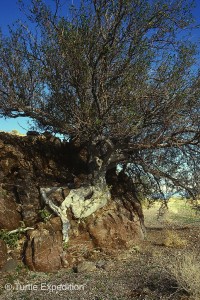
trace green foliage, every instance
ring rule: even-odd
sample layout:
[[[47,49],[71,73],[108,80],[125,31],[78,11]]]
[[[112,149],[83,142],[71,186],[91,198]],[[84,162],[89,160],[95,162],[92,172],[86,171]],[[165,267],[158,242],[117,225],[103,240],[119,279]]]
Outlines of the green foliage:
[[[45,209],[40,210],[39,212],[40,216],[44,222],[46,222],[51,218],[51,214],[48,210],[44,208]]]
[[[0,196],[4,197],[5,196],[7,195],[7,191],[0,187]]]
[[[63,245],[63,250],[66,251],[69,247],[69,243],[68,242],[64,242]]]
[[[99,176],[99,169],[95,163],[95,156],[103,160],[101,172],[116,167],[119,163],[131,166],[139,192],[145,194],[139,185],[147,189],[153,185],[160,187],[159,178],[165,178],[172,184],[183,188],[188,187],[192,190],[198,190],[199,174],[199,125],[198,118],[199,112],[200,84],[197,58],[198,39],[187,38],[195,26],[192,14],[192,0],[180,0],[169,1],[165,0],[115,1],[111,0],[103,1],[83,0],[79,6],[63,7],[60,0],[56,1],[56,14],[43,0],[32,1],[27,14],[32,23],[30,28],[21,24],[12,29],[7,37],[0,35],[0,115],[7,117],[28,116],[34,119],[39,129],[46,130],[72,137],[87,148],[89,168],[94,178]],[[60,7],[68,9],[67,14],[63,14]],[[42,213],[44,220],[49,217]]]
[[[9,233],[9,231],[4,229],[0,230],[0,239],[1,239],[11,248],[15,248],[17,247],[20,236],[20,232],[19,231],[14,233]]]
[[[17,130],[12,130],[10,133],[14,135],[21,135],[19,131]]]

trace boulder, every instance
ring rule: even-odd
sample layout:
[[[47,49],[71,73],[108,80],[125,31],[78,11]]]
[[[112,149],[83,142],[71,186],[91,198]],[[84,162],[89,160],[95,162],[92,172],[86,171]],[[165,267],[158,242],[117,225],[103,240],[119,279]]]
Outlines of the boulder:
[[[112,255],[116,255],[121,250],[129,248],[132,245],[139,241],[144,239],[144,233],[142,229],[140,219],[136,213],[128,211],[124,204],[119,199],[111,200],[107,205],[100,209],[92,215],[78,222],[72,219],[70,221],[71,228],[69,232],[69,241],[65,250],[62,256],[63,267],[74,267],[79,266],[79,271],[82,270],[82,263],[84,267],[87,263],[83,262],[84,259],[98,260],[102,252]]]
[[[7,260],[6,262],[1,269],[1,272],[8,273],[16,272],[16,270],[19,265],[19,261],[16,260],[11,258],[12,259]]]
[[[0,240],[0,268],[1,268],[6,264],[8,256],[7,250],[7,246],[5,242],[2,240]]]
[[[31,270],[51,272],[57,270],[63,266],[69,267],[76,266],[85,259],[93,259],[99,250],[111,253],[115,250],[126,248],[133,242],[144,237],[143,215],[140,203],[137,199],[133,185],[127,175],[120,172],[117,176],[115,169],[108,171],[106,180],[109,187],[111,187],[109,200],[96,205],[97,210],[92,209],[85,215],[78,213],[82,204],[77,201],[77,210],[70,205],[66,206],[66,215],[70,222],[69,243],[63,248],[62,224],[59,217],[54,217],[46,223],[41,223],[41,216],[40,211],[47,208],[52,216],[55,216],[41,196],[41,188],[55,188],[55,192],[51,196],[52,203],[59,208],[73,189],[78,189],[87,185],[89,178],[87,163],[88,157],[87,152],[83,145],[57,140],[53,137],[49,138],[42,136],[17,136],[0,132],[0,228],[11,230],[20,227],[20,221],[23,221],[26,227],[34,227],[34,230],[29,230],[26,234],[26,240],[23,253],[24,261]],[[91,195],[89,194],[84,200],[84,205],[88,203]],[[77,194],[75,190],[73,200]]]
[[[135,244],[135,242],[144,239],[144,233],[141,226],[140,219],[137,214],[133,212],[131,213],[125,208],[121,201],[117,200],[115,201],[111,201],[107,205],[100,209],[92,215],[78,222],[74,220],[70,220],[71,228],[69,232],[69,241],[67,251],[67,256],[73,255],[75,258],[79,257],[84,256],[89,258],[94,250],[98,250],[103,251],[107,253],[113,254],[119,250],[128,248],[131,244]],[[72,261],[71,257],[69,261]]]
[[[53,272],[58,270],[62,267],[61,261],[63,249],[62,235],[61,230],[61,224],[59,218],[55,218],[47,223],[48,224],[40,223],[38,224],[38,228],[35,230],[31,230],[27,233],[28,237],[28,242],[26,246],[25,255],[25,264],[32,270],[46,272]]]
[[[18,206],[14,200],[14,196],[12,199],[11,196],[6,196],[6,192],[1,189],[0,192],[0,229],[5,229],[10,230],[18,228],[20,226],[21,216],[19,211],[18,210]]]
[[[26,226],[34,226],[39,220],[39,216],[38,212],[43,208],[43,204],[40,198],[39,187],[48,185],[53,186],[60,184],[62,182],[66,186],[66,182],[73,181],[74,177],[69,170],[69,165],[72,169],[71,163],[72,165],[70,154],[72,150],[73,156],[77,155],[67,144],[59,142],[59,146],[55,141],[48,141],[38,136],[31,140],[28,136],[17,136],[0,132],[0,197],[1,195],[1,187],[8,197],[20,207],[20,216],[23,220]],[[13,212],[17,210],[12,205],[12,207]],[[10,201],[6,199],[9,203],[10,206]],[[13,218],[14,223],[15,218]]]
[[[32,177],[27,172],[23,179],[19,177],[16,181],[15,190],[15,194],[16,198],[20,204],[21,210],[21,214],[23,221],[24,222],[26,226],[34,226],[35,223],[39,220],[38,211],[39,211],[41,207],[40,200],[40,196],[39,191]]]
[[[129,247],[131,243],[135,243],[135,241],[144,239],[144,234],[141,228],[140,220],[137,214],[133,212],[131,213],[124,207],[120,201],[113,201],[90,218],[87,221],[87,228],[89,235],[93,241],[96,247],[101,249],[107,252],[112,252],[120,249],[124,249]]]
[[[78,273],[82,273],[95,272],[93,271],[97,270],[96,265],[94,262],[90,261],[85,261],[81,262],[77,267],[76,270]]]

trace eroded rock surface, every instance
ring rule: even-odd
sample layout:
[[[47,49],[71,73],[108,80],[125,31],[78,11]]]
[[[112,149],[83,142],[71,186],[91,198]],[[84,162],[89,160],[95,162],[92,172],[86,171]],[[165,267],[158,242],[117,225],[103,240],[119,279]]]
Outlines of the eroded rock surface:
[[[84,148],[79,145],[72,145],[48,135],[27,136],[21,137],[0,133],[0,185],[3,195],[0,199],[0,227],[10,230],[20,227],[22,222],[25,226],[30,226],[35,229],[24,233],[25,245],[22,244],[24,261],[30,269],[38,271],[55,271],[63,267],[75,266],[86,259],[93,257],[96,250],[111,253],[115,250],[126,248],[133,242],[144,237],[143,216],[140,204],[135,194],[129,178],[121,173],[117,175],[115,170],[108,171],[106,179],[109,187],[113,187],[109,191],[111,197],[97,210],[91,209],[92,214],[86,214],[81,217],[70,205],[66,205],[66,217],[70,221],[69,240],[68,244],[63,247],[62,224],[59,217],[55,218],[55,214],[44,202],[41,196],[41,188],[55,187],[55,192],[50,197],[53,204],[60,207],[71,191],[82,186],[88,179],[88,172],[86,164],[87,154]],[[47,219],[41,217],[41,212],[44,208],[50,213]]]
[[[84,162],[80,158],[78,149],[76,150],[67,143],[62,143],[57,139],[53,137],[51,138],[43,136],[24,136],[24,137],[12,135],[0,132],[0,185],[4,190],[21,208],[21,215],[26,226],[33,226],[38,220],[38,211],[44,206],[41,202],[39,190],[40,186],[57,186],[61,184],[65,184],[69,182],[73,183],[75,176],[83,171]],[[74,169],[73,158],[76,162],[76,170]],[[79,164],[79,169],[77,166],[77,161]]]
[[[7,262],[7,258],[8,256],[6,243],[2,240],[0,240],[0,268],[2,268],[5,264]]]
[[[6,191],[2,189],[0,189],[0,229],[6,229],[11,230],[19,227],[20,226],[20,222],[22,219],[20,213],[20,209],[15,201],[14,195],[13,197],[12,194],[9,195],[8,196]]]
[[[112,202],[104,208],[93,217],[87,220],[87,229],[91,238],[94,242],[95,246],[106,251],[112,252],[118,249],[121,249],[129,247],[131,243],[135,242],[143,237],[143,233],[141,229],[140,221],[137,215],[133,213],[130,213],[127,209],[120,205],[119,201],[115,201],[117,202]]]
[[[39,271],[48,272],[56,271],[60,269],[62,265],[61,260],[63,250],[63,246],[61,228],[61,223],[59,218],[54,218],[46,224],[40,222],[37,226],[37,229],[28,231],[27,237],[28,235],[28,240],[25,253],[25,263],[31,270],[35,270]]]

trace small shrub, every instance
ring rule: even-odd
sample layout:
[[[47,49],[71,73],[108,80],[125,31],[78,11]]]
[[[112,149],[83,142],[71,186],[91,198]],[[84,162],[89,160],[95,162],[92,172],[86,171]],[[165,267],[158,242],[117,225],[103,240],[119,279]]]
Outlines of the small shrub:
[[[15,130],[10,131],[10,134],[18,136],[23,136],[25,135],[19,132],[20,131],[13,129]]]
[[[68,249],[69,247],[69,243],[68,242],[64,242],[63,245],[63,249],[64,251]]]
[[[183,290],[188,293],[193,300],[199,300],[200,298],[200,271],[199,273],[200,267],[200,260],[198,256],[193,252],[189,252],[187,253],[183,253],[185,254],[175,256],[174,260],[168,265],[168,269],[169,273],[176,281],[180,290]]]
[[[0,239],[4,240],[4,241],[10,248],[14,248],[17,247],[19,239],[20,233],[18,232],[13,233],[9,233],[7,230],[3,229],[1,230],[0,231]]]
[[[165,236],[164,240],[163,245],[167,247],[178,248],[182,248],[186,246],[187,245],[187,241],[183,239],[173,230],[167,230],[165,234]]]
[[[13,129],[10,133],[14,135],[20,135],[19,131],[14,129],[14,131]]]
[[[1,187],[0,188],[0,196],[2,197],[7,196],[7,191],[5,190]]]
[[[140,246],[138,245],[134,245],[131,250],[137,253],[140,253],[141,251]]]
[[[39,211],[39,212],[41,219],[46,223],[51,217],[52,215],[47,209],[43,209]]]

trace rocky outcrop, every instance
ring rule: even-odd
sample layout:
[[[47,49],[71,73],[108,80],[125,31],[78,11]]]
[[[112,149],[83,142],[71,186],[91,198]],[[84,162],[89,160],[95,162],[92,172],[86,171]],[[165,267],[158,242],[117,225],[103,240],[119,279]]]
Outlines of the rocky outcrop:
[[[85,258],[94,258],[94,251],[98,251],[106,253],[110,255],[115,255],[120,250],[126,249],[144,237],[139,218],[136,213],[131,214],[124,208],[120,205],[120,201],[112,202],[111,202],[86,219],[81,221],[79,224],[72,220],[72,227],[70,233],[70,237],[67,249],[63,253],[63,261],[71,266],[74,266],[80,263]]]
[[[116,202],[111,202],[110,204],[103,208],[101,212],[97,212],[94,216],[87,220],[87,229],[91,238],[94,242],[95,246],[107,252],[113,252],[119,249],[123,249],[129,247],[133,243],[134,243],[143,236],[140,221],[138,217],[134,212],[130,213],[127,209],[122,206],[118,200],[114,201]]]
[[[20,226],[20,222],[22,219],[20,213],[20,209],[15,201],[15,199],[13,195],[12,194],[8,195],[7,196],[7,192],[1,188],[0,189],[0,229],[6,229],[11,230],[19,227]]]
[[[5,242],[2,240],[0,240],[0,268],[1,268],[6,264],[8,255],[7,251],[7,247]]]
[[[49,196],[56,207],[60,207],[72,189],[79,188],[88,178],[86,163],[87,154],[84,148],[79,145],[73,145],[67,142],[62,142],[58,139],[49,135],[30,135],[21,137],[0,133],[0,202],[1,206],[0,213],[0,228],[9,230],[17,228],[22,224],[26,227],[33,227],[35,230],[29,230],[22,235],[25,240],[21,251],[24,262],[31,270],[42,271],[55,271],[63,267],[75,266],[84,260],[90,258],[96,250],[112,253],[118,249],[122,249],[127,247],[138,239],[142,239],[144,235],[143,216],[140,203],[137,199],[130,179],[124,174],[116,174],[116,170],[112,170],[107,173],[107,182],[110,187],[111,199],[97,210],[91,210],[92,214],[79,218],[70,205],[66,207],[66,217],[70,221],[69,240],[68,244],[63,244],[62,227],[60,218],[55,216],[54,212],[46,205],[41,196],[41,188],[54,187],[54,192]]]
[[[36,229],[32,230],[27,233],[28,241],[26,246],[25,255],[25,264],[32,270],[47,272],[58,271],[61,267],[61,261],[63,249],[62,237],[61,228],[62,230],[60,219],[58,218],[54,218],[46,224],[44,223],[38,223]]]
[[[81,156],[81,152],[79,148],[76,149],[68,143],[63,143],[58,139],[53,137],[37,136],[18,136],[7,134],[0,132],[0,185],[4,190],[16,203],[20,208],[20,213],[26,226],[33,226],[38,220],[38,212],[44,204],[41,201],[39,191],[39,186],[57,186],[71,182],[72,184],[77,177],[76,176],[84,172],[84,162]]]

